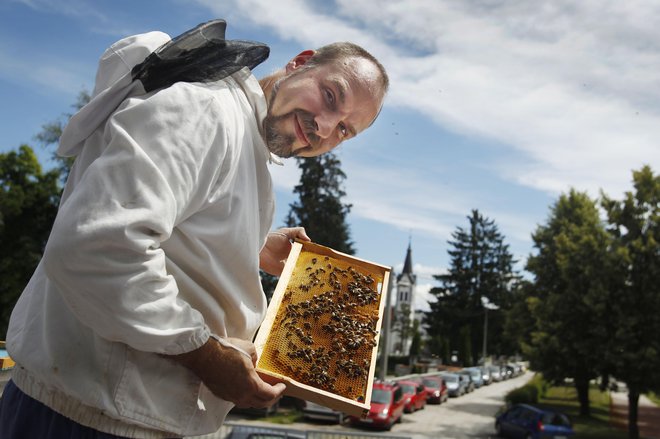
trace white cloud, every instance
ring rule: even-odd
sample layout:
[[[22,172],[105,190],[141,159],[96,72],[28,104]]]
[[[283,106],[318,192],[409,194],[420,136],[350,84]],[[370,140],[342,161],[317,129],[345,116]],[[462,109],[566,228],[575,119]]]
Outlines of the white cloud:
[[[616,195],[629,188],[631,170],[648,163],[656,167],[660,165],[660,88],[656,73],[660,68],[660,4],[646,1],[603,3],[595,0],[576,3],[568,0],[541,5],[524,2],[455,2],[422,0],[396,1],[336,1],[332,8],[321,9],[313,2],[296,0],[274,3],[263,0],[235,2],[235,7],[242,18],[271,28],[284,38],[308,46],[338,39],[351,39],[366,46],[384,62],[392,78],[392,89],[388,104],[416,109],[443,126],[465,134],[496,140],[524,154],[525,159],[513,166],[500,165],[501,175],[513,182],[554,194],[573,186],[596,195],[600,187]]]

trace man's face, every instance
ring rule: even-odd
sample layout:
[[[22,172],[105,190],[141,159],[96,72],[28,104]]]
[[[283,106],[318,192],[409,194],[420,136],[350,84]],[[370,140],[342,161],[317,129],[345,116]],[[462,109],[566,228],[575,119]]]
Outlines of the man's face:
[[[264,130],[266,143],[270,151],[281,157],[299,156],[304,157],[313,157],[329,151],[345,140],[353,137],[368,127],[373,121],[378,113],[382,99],[376,84],[378,72],[375,66],[366,60],[353,58],[339,62],[302,69],[304,62],[299,65],[289,63],[286,76],[278,81],[273,87],[269,103],[267,116],[264,121]]]

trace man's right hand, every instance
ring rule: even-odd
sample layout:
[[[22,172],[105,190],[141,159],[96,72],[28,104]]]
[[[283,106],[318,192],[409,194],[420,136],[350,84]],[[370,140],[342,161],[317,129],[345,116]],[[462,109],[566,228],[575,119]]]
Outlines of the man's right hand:
[[[205,344],[196,350],[186,353],[169,357],[193,371],[216,396],[231,402],[242,408],[265,408],[274,404],[283,394],[285,387],[283,383],[271,385],[263,381],[256,372],[255,367],[257,355],[253,344],[243,340],[232,338],[225,339],[230,343],[246,352],[250,357],[229,346],[225,346],[211,337]]]

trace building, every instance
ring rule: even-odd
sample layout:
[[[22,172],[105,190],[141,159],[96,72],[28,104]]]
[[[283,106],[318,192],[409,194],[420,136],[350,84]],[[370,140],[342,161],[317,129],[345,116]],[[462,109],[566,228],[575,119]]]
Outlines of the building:
[[[414,295],[416,284],[416,276],[413,272],[411,243],[409,242],[404,265],[401,273],[396,276],[396,283],[393,290],[395,294],[391,302],[390,317],[389,355],[408,355],[412,339],[412,334],[413,322],[416,317],[414,307]]]

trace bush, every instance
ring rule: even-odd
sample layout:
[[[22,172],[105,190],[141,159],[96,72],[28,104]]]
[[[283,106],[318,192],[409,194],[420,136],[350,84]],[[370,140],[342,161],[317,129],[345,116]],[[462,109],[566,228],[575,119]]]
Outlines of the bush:
[[[538,394],[538,398],[544,398],[547,394],[548,391],[551,386],[550,383],[543,379],[543,376],[538,373],[526,384],[531,385],[536,387]]]
[[[505,396],[505,400],[509,405],[525,403],[526,404],[534,404],[538,403],[539,395],[539,390],[536,385],[532,384],[526,384],[526,385],[512,390]]]

